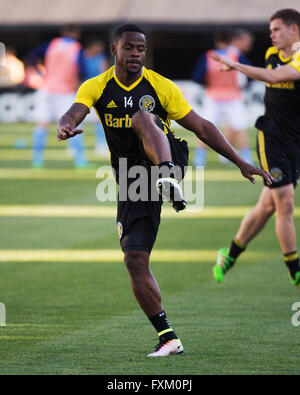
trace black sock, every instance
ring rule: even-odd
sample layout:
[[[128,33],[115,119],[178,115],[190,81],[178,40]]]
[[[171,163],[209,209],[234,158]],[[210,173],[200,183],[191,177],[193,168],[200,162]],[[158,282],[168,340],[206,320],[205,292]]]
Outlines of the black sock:
[[[170,161],[166,161],[164,162],[160,162],[162,163],[158,164],[158,168],[162,170],[160,171],[159,175],[159,179],[160,178],[168,177],[175,178],[174,171],[171,170],[174,168],[174,163]]]
[[[244,245],[235,238],[236,239],[232,240],[230,248],[228,252],[229,256],[235,259],[236,260],[241,253],[245,250],[246,246]]]
[[[166,162],[162,162],[158,164],[158,166],[159,168],[165,166],[169,168],[170,169],[174,167],[174,163],[171,161],[164,161]]]
[[[296,272],[300,271],[299,260],[299,256],[297,253],[297,251],[294,252],[286,254],[284,254],[284,259],[285,263],[289,270],[292,277],[295,278],[295,276]]]
[[[173,339],[177,339],[177,337],[172,328],[168,320],[164,311],[162,311],[156,315],[149,318],[150,322],[151,322],[157,332],[160,339],[160,340],[167,341]]]

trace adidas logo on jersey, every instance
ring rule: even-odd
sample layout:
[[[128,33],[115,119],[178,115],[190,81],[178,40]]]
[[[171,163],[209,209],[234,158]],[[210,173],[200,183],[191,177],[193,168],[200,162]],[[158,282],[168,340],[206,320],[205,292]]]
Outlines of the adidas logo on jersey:
[[[113,100],[112,100],[108,103],[107,108],[117,108],[117,106]]]

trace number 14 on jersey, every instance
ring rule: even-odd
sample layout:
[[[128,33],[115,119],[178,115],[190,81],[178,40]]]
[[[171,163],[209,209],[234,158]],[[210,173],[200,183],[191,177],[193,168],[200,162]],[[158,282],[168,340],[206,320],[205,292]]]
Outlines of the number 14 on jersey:
[[[124,106],[125,108],[130,107],[134,106],[133,105],[133,103],[132,96],[128,97],[125,96],[124,99]]]

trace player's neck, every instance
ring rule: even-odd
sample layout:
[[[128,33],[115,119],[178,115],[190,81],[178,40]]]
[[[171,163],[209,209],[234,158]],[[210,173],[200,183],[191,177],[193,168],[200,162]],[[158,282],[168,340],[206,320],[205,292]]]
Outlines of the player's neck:
[[[288,48],[281,49],[280,52],[283,58],[288,58],[292,56],[295,51],[292,50],[291,47],[286,47]]]
[[[134,74],[125,72],[116,67],[115,68],[115,74],[118,80],[119,81],[124,85],[127,87],[131,86],[133,84],[141,77],[143,72],[141,68],[141,71],[138,73]]]
[[[285,58],[289,58],[290,57],[296,52],[296,48],[294,46],[295,43],[299,42],[300,38],[289,45],[287,47],[280,50],[281,55]]]

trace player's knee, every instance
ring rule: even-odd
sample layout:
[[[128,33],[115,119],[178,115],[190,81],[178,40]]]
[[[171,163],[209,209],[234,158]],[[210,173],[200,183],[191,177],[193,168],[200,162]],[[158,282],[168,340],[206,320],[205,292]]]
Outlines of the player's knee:
[[[139,109],[132,117],[132,124],[131,124],[134,131],[138,133],[143,131],[143,127],[150,122],[154,122],[154,115],[146,111],[140,110]]]
[[[269,201],[264,204],[263,209],[264,213],[268,216],[272,216],[276,210],[276,209],[275,205],[273,201]]]
[[[149,271],[148,259],[146,254],[142,251],[127,251],[124,255],[124,261],[131,277],[133,280],[137,280],[139,277],[144,275],[145,271]]]
[[[289,195],[281,199],[280,200],[277,206],[277,214],[283,216],[291,216],[293,215],[294,207],[294,201],[293,196]]]
[[[264,218],[268,218],[272,216],[276,210],[276,206],[275,206],[273,198],[262,198],[264,199],[260,199],[256,205],[255,210],[259,216],[259,217]]]

